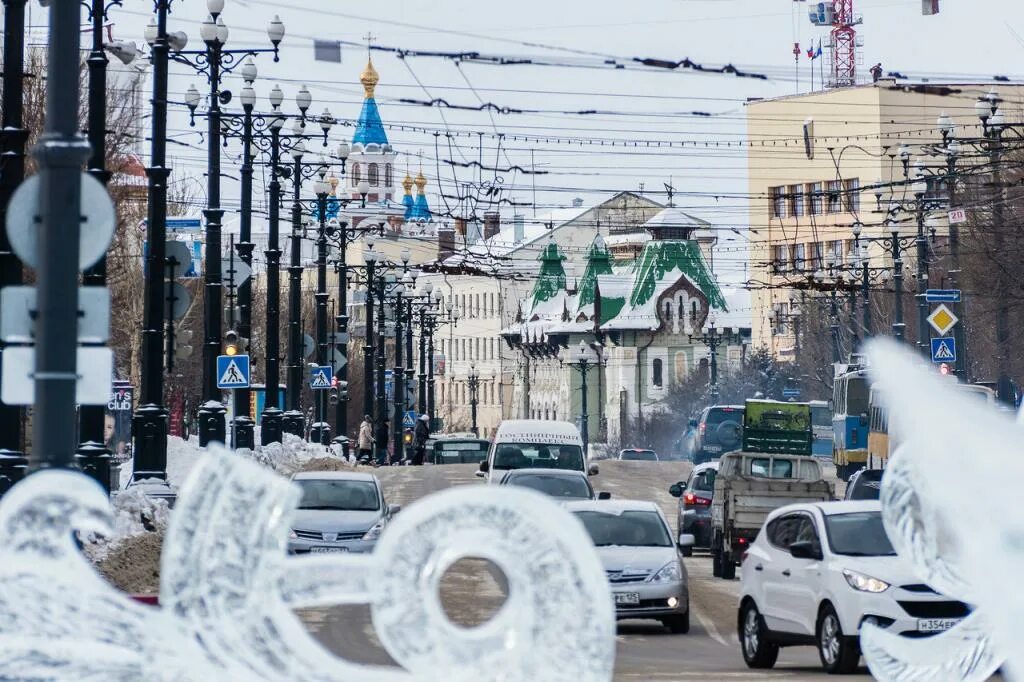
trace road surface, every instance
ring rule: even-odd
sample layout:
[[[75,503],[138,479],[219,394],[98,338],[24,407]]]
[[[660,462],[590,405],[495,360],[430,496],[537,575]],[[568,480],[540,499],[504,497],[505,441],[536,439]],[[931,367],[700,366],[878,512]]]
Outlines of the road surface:
[[[699,554],[685,559],[691,586],[691,633],[673,636],[656,621],[619,621],[615,680],[630,681],[797,679],[802,680],[835,679],[822,673],[816,650],[810,647],[783,649],[774,671],[751,671],[744,665],[736,635],[736,611],[740,582],[712,578],[710,557]],[[333,652],[348,659],[370,664],[394,665],[375,637],[367,606],[348,606],[304,611],[300,614],[315,637]],[[601,461],[601,473],[592,479],[596,490],[611,492],[616,499],[644,499],[656,501],[674,527],[677,501],[666,492],[671,483],[685,479],[692,465],[680,462],[635,462]],[[467,565],[465,571],[452,571],[442,586],[442,601],[451,618],[461,624],[480,623],[502,603],[501,589],[482,565]],[[458,485],[478,484],[474,464],[418,467],[388,467],[375,470],[382,482],[388,502],[406,505],[428,494]],[[866,668],[855,679],[869,678]]]

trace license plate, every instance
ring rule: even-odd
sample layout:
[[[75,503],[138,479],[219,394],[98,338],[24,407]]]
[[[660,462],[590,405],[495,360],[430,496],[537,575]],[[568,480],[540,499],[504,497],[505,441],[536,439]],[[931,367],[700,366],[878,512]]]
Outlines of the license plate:
[[[721,450],[721,446],[715,445],[707,445],[704,449],[708,452],[720,452]]]
[[[634,592],[630,592],[626,593],[615,593],[615,603],[618,605],[635,605],[639,604],[639,594]]]
[[[945,631],[957,625],[962,619],[919,619],[917,622],[917,629],[921,632],[940,632]]]
[[[348,552],[348,547],[312,547],[310,551],[313,553],[327,553],[344,552]]]

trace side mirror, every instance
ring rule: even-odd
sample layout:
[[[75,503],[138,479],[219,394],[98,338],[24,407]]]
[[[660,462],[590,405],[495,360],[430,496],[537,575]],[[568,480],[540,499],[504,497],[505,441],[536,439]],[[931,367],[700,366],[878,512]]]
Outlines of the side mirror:
[[[677,547],[681,549],[692,547],[695,543],[695,536],[691,534],[680,534],[677,543]]]
[[[681,483],[677,482],[671,486],[668,490],[671,496],[678,498],[682,496],[683,492],[683,488]]]
[[[693,419],[691,418],[688,423],[689,427],[693,428],[697,428],[698,426],[698,421],[697,419]]]
[[[479,470],[475,472],[475,476],[479,478],[485,478],[486,476],[485,472],[480,470]]]
[[[489,471],[489,463],[487,460],[483,460],[482,462],[481,460],[479,467],[479,471],[485,473]]]
[[[588,475],[592,476],[597,475],[598,475],[599,471],[598,465],[596,464],[591,464],[588,469]]]
[[[400,512],[402,507],[400,506],[402,505],[390,505],[389,508],[389,515],[394,515]]]
[[[798,559],[819,560],[823,558],[819,549],[815,548],[812,542],[808,541],[796,542],[791,544],[789,549],[791,556]]]
[[[598,501],[599,500],[607,500],[611,499],[612,496],[610,492],[599,492],[597,496]]]

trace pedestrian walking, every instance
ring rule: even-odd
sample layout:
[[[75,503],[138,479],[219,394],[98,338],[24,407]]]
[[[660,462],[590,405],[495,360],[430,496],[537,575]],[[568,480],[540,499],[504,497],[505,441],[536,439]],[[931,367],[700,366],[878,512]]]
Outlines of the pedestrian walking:
[[[417,421],[414,432],[414,439],[415,453],[412,461],[412,465],[417,466],[423,465],[426,451],[426,443],[430,436],[429,417],[424,413]]]
[[[368,463],[372,461],[373,457],[373,442],[372,423],[369,415],[364,415],[364,418],[359,427],[357,440],[358,456],[358,461]]]
[[[377,427],[374,443],[376,450],[376,466],[382,466],[388,463],[388,444],[390,432],[388,420],[384,419]]]

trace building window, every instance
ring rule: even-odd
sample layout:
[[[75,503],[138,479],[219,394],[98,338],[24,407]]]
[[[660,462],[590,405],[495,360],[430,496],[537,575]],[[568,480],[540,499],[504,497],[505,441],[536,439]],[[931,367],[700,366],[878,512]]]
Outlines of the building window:
[[[652,382],[655,387],[660,388],[663,386],[663,361],[660,359],[654,359],[652,365]]]
[[[847,212],[854,213],[858,212],[860,208],[859,178],[848,179],[843,182]]]
[[[393,184],[393,174],[392,165],[389,163],[385,165],[385,187],[391,188]]]
[[[827,213],[838,213],[841,209],[841,193],[842,189],[840,180],[836,180],[832,181],[829,181],[827,187]]]
[[[782,244],[778,244],[774,246],[774,262],[778,272],[785,272],[789,267],[789,249],[788,245]]]
[[[806,264],[806,245],[801,243],[793,246],[793,269],[798,272],[804,271]]]
[[[672,314],[673,310],[671,301],[665,301],[664,306],[664,316],[662,321],[666,323],[671,324],[672,320]]]
[[[368,166],[368,182],[370,186],[374,187],[378,186],[379,181],[378,170],[378,165],[374,163],[370,163]]]
[[[804,214],[804,196],[800,185],[790,185],[788,188],[788,196],[790,208],[789,212],[791,217],[802,217]]]
[[[358,185],[362,178],[361,171],[362,173],[361,164],[357,162],[352,164],[351,165],[350,173],[352,180],[352,186],[355,187]]]
[[[821,181],[816,183],[811,183],[807,185],[807,193],[809,197],[810,215],[822,215],[822,185]]]
[[[771,198],[770,207],[770,217],[775,218],[781,218],[785,217],[785,209],[784,188],[780,186],[769,188]]]
[[[830,242],[828,257],[828,264],[837,267],[841,266],[845,263],[843,252],[843,244],[842,240],[836,240]]]
[[[811,269],[815,271],[823,267],[823,242],[814,242],[811,244],[812,252],[812,264]]]
[[[788,317],[787,304],[783,303],[777,303],[773,305],[773,312],[775,324],[774,331],[776,335],[783,335],[787,333],[788,329]]]

